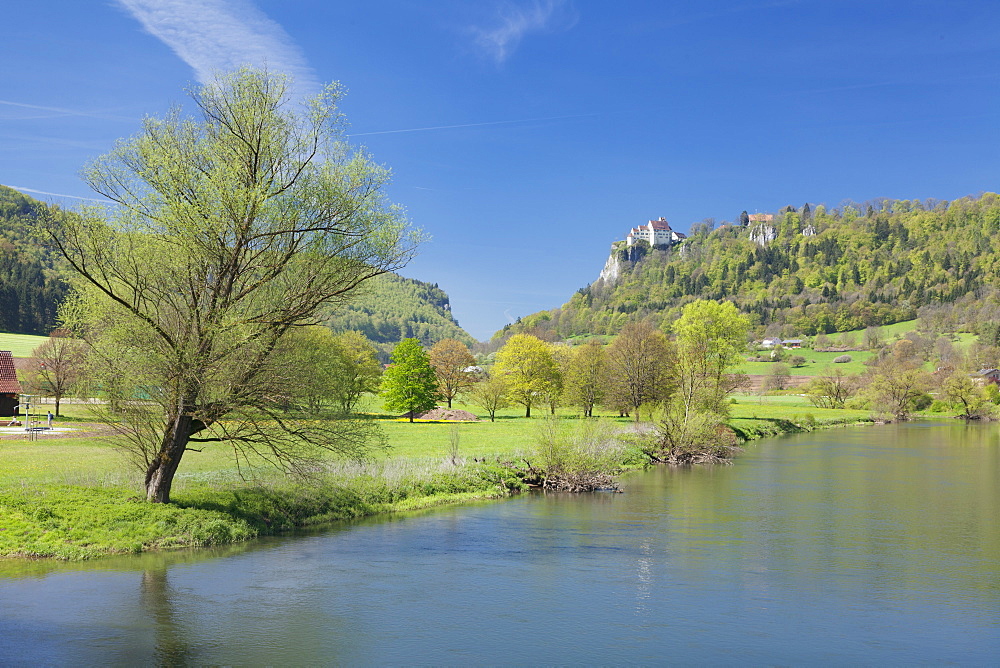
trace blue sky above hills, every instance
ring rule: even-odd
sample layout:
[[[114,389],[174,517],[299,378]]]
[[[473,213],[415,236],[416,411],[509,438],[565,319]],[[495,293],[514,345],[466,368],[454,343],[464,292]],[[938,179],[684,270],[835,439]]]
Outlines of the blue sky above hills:
[[[404,275],[439,283],[452,297],[454,314],[474,336],[485,338],[512,318],[559,305],[598,275],[610,244],[634,225],[663,215],[681,232],[705,218],[732,220],[743,210],[763,212],[806,202],[833,205],[878,197],[950,199],[997,188],[1000,149],[1000,4],[991,0],[607,2],[592,0],[468,0],[332,2],[305,0],[127,0],[100,2],[53,1],[7,5],[0,40],[0,182],[44,200],[70,204],[92,195],[77,175],[81,166],[138,129],[138,120],[184,100],[183,88],[208,78],[213,71],[249,63],[291,72],[304,95],[335,79],[350,91],[343,103],[354,139],[395,171],[390,194],[432,238]]]

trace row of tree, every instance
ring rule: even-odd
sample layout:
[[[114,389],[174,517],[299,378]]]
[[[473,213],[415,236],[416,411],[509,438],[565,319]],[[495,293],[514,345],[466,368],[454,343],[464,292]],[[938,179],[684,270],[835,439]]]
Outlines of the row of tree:
[[[890,345],[881,346],[869,361],[867,370],[860,374],[848,374],[835,368],[810,380],[803,388],[810,401],[818,407],[835,409],[850,408],[869,410],[880,420],[906,420],[915,411],[928,409],[953,412],[966,419],[993,418],[1000,399],[1000,390],[988,374],[979,374],[976,361],[984,352],[982,344],[973,345],[964,354],[947,345],[936,346],[932,357],[911,338],[903,338]],[[925,363],[928,358],[935,360],[936,372],[928,371]]]
[[[686,305],[680,318],[673,325],[671,338],[647,322],[628,323],[609,345],[596,338],[576,347],[549,343],[529,334],[515,334],[496,352],[495,363],[486,375],[472,365],[473,357],[460,341],[440,342],[427,353],[414,338],[403,342],[393,351],[392,362],[383,379],[381,392],[390,410],[406,411],[410,416],[434,406],[441,396],[451,401],[462,390],[494,420],[498,410],[515,403],[523,406],[527,418],[536,406],[545,406],[553,413],[561,403],[577,407],[583,416],[592,416],[596,406],[605,406],[623,415],[633,415],[638,422],[641,409],[656,406],[666,416],[661,423],[662,438],[653,457],[671,459],[701,448],[715,448],[727,410],[726,398],[743,380],[729,370],[741,361],[749,321],[729,302],[699,301]]]

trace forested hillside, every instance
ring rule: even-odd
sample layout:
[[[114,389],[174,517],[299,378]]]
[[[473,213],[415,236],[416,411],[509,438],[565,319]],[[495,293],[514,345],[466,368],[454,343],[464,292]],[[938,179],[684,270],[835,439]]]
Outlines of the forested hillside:
[[[56,267],[55,256],[38,234],[37,225],[39,217],[47,210],[46,205],[5,186],[0,186],[0,332],[45,335],[56,326],[56,310],[66,293],[66,285],[59,277]]]
[[[377,344],[385,352],[391,351],[392,347],[403,339],[412,337],[420,340],[426,347],[444,338],[455,338],[470,345],[476,341],[460,327],[451,314],[449,296],[436,285],[402,277],[394,274],[385,274],[367,282],[352,303],[329,314],[326,323],[336,332],[351,330],[358,331]]]
[[[578,291],[564,307],[534,314],[497,334],[528,331],[553,339],[588,334],[614,334],[628,321],[649,319],[658,324],[675,318],[681,306],[696,299],[729,299],[751,316],[760,333],[767,327],[784,334],[813,335],[893,323],[921,316],[950,320],[948,327],[973,329],[979,321],[996,320],[1000,298],[1000,195],[990,193],[951,201],[881,200],[834,209],[785,207],[770,223],[725,225],[713,230],[706,224],[695,225],[685,243],[669,249],[641,248],[632,252],[618,251],[620,275],[614,282],[600,280]]]
[[[38,220],[49,209],[46,205],[5,186],[0,186],[0,332],[46,335],[56,327],[57,310],[67,291],[58,258],[38,230]],[[353,303],[326,315],[327,324],[336,331],[358,330],[387,352],[403,338],[415,337],[428,346],[443,338],[455,338],[472,345],[475,341],[455,321],[451,314],[448,296],[435,285],[393,275],[376,277],[361,290]]]

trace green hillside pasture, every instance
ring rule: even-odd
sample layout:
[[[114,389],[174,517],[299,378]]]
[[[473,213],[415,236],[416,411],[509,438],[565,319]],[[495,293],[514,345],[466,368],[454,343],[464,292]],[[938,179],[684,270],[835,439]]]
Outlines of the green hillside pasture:
[[[0,333],[0,350],[6,351],[10,351],[14,357],[30,357],[33,350],[46,341],[48,337],[31,335]]]
[[[822,375],[834,369],[839,369],[846,374],[859,374],[868,369],[864,364],[873,354],[869,351],[831,352],[819,352],[804,348],[802,349],[788,349],[784,351],[786,364],[789,357],[799,355],[807,360],[804,365],[796,367],[789,366],[790,374],[794,376],[813,376]],[[772,372],[775,362],[745,362],[738,368],[744,373],[752,375],[768,375]],[[834,364],[833,360],[840,356],[846,354],[852,358],[852,362]]]

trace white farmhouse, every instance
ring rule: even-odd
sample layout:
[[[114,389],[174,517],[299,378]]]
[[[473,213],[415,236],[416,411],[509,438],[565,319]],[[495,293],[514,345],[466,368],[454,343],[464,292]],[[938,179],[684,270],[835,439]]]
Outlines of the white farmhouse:
[[[661,217],[657,220],[651,220],[646,224],[631,229],[626,238],[627,246],[632,246],[636,241],[643,240],[647,242],[651,246],[656,246],[671,245],[677,243],[686,238],[686,235],[672,230],[665,218]]]

